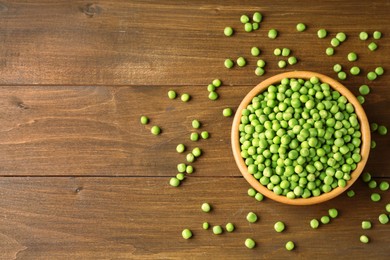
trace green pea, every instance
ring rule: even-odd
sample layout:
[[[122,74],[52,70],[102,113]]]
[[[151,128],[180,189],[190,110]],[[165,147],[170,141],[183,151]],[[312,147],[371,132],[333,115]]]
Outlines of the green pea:
[[[211,91],[208,96],[209,99],[214,101],[218,99],[219,96],[217,92],[213,91]]]
[[[328,211],[330,217],[332,218],[336,218],[338,215],[338,210],[334,208],[330,209]]]
[[[346,34],[342,32],[340,32],[336,34],[336,40],[337,38],[340,42],[344,42],[346,39]]]
[[[234,224],[230,223],[227,223],[225,229],[226,227],[226,231],[229,232],[233,232],[235,228]]]
[[[247,238],[245,241],[245,246],[250,249],[254,248],[256,246],[256,242],[252,239],[251,238]]]
[[[184,102],[186,102],[190,100],[191,96],[189,94],[185,93],[181,95],[181,100]]]
[[[296,26],[296,28],[298,32],[302,32],[306,30],[306,25],[303,23],[298,23]]]
[[[383,224],[387,224],[389,222],[389,218],[387,214],[380,214],[378,218],[380,223]]]
[[[378,47],[376,43],[372,42],[368,45],[368,49],[371,51],[375,51]]]
[[[195,157],[192,153],[188,153],[186,156],[186,161],[190,163],[194,162],[195,161]]]
[[[377,182],[374,180],[372,180],[368,182],[368,187],[372,189],[373,189],[377,187]]]
[[[200,128],[201,125],[199,121],[195,119],[195,120],[192,121],[192,126],[195,130],[196,129]]]
[[[327,35],[327,30],[325,29],[319,29],[317,32],[318,39],[319,37],[321,39],[326,37]]]
[[[211,206],[207,203],[203,203],[201,206],[202,211],[207,213],[210,212],[211,208]]]
[[[378,128],[378,133],[383,136],[387,134],[387,127],[386,127],[382,125],[381,124]]]
[[[367,74],[367,78],[371,81],[375,80],[377,78],[377,74],[376,73],[371,71],[372,72],[368,72]]]
[[[193,234],[192,234],[191,230],[187,229],[184,229],[182,232],[182,236],[184,239],[188,239],[191,238]]]
[[[175,99],[177,97],[177,93],[173,90],[169,90],[168,93],[168,98],[171,99]]]
[[[253,15],[253,16],[252,20],[257,23],[260,23],[262,20],[262,14],[258,12],[255,12]]]
[[[345,80],[347,78],[347,74],[345,72],[341,71],[338,73],[338,78],[341,80]]]
[[[140,119],[141,124],[145,125],[149,123],[149,118],[146,116],[141,116]]]
[[[334,48],[330,47],[328,47],[325,52],[326,52],[326,55],[330,56],[334,55]]]
[[[178,144],[176,148],[176,151],[179,153],[183,153],[184,152],[186,148],[184,144]]]
[[[376,142],[373,140],[371,140],[371,146],[370,144],[371,149],[375,149],[376,147]]]
[[[186,169],[186,164],[182,163],[180,163],[177,165],[177,169],[179,173],[184,173]]]
[[[258,47],[252,47],[251,50],[251,55],[254,56],[259,56],[260,55],[260,51]]]
[[[195,147],[194,149],[193,147],[192,153],[196,158],[201,156],[202,152],[202,151],[199,147]]]
[[[379,76],[383,75],[384,74],[384,70],[383,67],[378,67],[375,69],[375,73]]]
[[[212,81],[212,85],[214,85],[216,87],[220,87],[222,84],[221,80],[219,79],[215,79]]]
[[[244,24],[249,22],[249,17],[246,15],[242,15],[240,18],[240,22]]]
[[[289,251],[293,250],[295,246],[294,242],[292,241],[288,241],[285,246],[285,248]]]
[[[368,172],[364,172],[361,176],[362,180],[367,183],[372,179],[370,178],[372,178],[370,173]]]
[[[208,139],[209,137],[209,133],[206,131],[202,131],[201,134],[201,138],[204,139]]]
[[[273,39],[277,38],[278,34],[278,31],[275,29],[270,29],[268,33],[268,37],[271,39]]]
[[[385,207],[386,211],[390,213],[390,203],[388,203]]]
[[[261,68],[265,67],[266,64],[265,61],[260,59],[260,60],[257,61],[257,66]]]
[[[244,28],[244,29],[246,32],[250,32],[254,29],[253,28],[252,24],[248,22],[249,23],[245,23]]]
[[[382,33],[378,31],[374,31],[373,36],[373,38],[377,40],[381,38],[382,37]]]
[[[362,225],[361,223],[362,229],[367,230],[367,229],[371,229],[372,225],[370,221],[362,221]]]
[[[334,72],[338,73],[339,72],[342,70],[342,65],[338,64],[335,64],[333,67]]]
[[[230,27],[225,27],[224,31],[224,35],[228,37],[232,36],[234,32],[234,30]]]
[[[377,202],[381,200],[381,198],[380,194],[376,193],[372,193],[371,195],[371,199],[373,202]]]
[[[361,235],[360,237],[360,241],[363,243],[369,243],[369,238],[365,235]]]
[[[255,198],[257,201],[262,201],[264,198],[263,194],[259,193],[256,193]]]
[[[243,67],[246,65],[246,61],[245,58],[241,57],[239,57],[236,62],[238,66]]]
[[[249,188],[248,191],[248,196],[253,197],[255,197],[256,194],[256,190],[252,188]]]
[[[231,108],[226,108],[224,109],[223,110],[223,116],[228,117],[232,116],[233,112]]]
[[[359,37],[359,39],[364,41],[368,39],[368,33],[366,32],[360,32]]]
[[[199,134],[195,132],[192,132],[190,135],[190,140],[193,141],[198,141],[199,137]]]
[[[369,86],[365,85],[361,85],[359,88],[359,91],[361,95],[368,95],[370,93],[370,89]]]
[[[297,63],[297,58],[293,56],[290,56],[288,59],[288,63],[291,65],[293,65]]]
[[[202,227],[204,230],[208,230],[210,226],[208,222],[204,222],[202,225]]]
[[[356,75],[360,74],[360,68],[356,66],[352,66],[354,67],[351,67],[350,72],[352,75]]]
[[[290,55],[291,51],[291,50],[287,48],[283,48],[282,50],[282,54],[281,52],[282,56],[286,57]]]
[[[188,174],[192,174],[194,171],[194,170],[193,166],[189,165],[186,166],[186,171],[184,171]]]
[[[255,75],[260,76],[264,75],[265,71],[263,68],[259,67],[258,66],[255,70]]]
[[[274,51],[274,55],[276,56],[280,56],[282,52],[283,51],[279,48],[275,48]]]
[[[275,223],[274,226],[275,231],[279,233],[283,231],[284,231],[285,227],[285,224],[283,222],[279,221]]]
[[[350,52],[347,56],[348,61],[356,61],[358,58],[357,54],[353,52]]]
[[[362,96],[357,96],[357,99],[361,105],[362,104],[365,102],[365,98]]]
[[[386,181],[382,181],[379,185],[379,189],[382,191],[387,191],[389,188],[389,183]]]
[[[332,38],[330,43],[332,43],[330,44],[334,47],[336,47],[340,45],[340,41],[336,38]]]
[[[322,224],[327,224],[331,221],[330,220],[329,216],[322,216],[320,220]]]
[[[214,85],[210,84],[208,84],[207,88],[208,92],[212,92],[215,91],[216,87]]]
[[[170,185],[174,187],[178,187],[180,184],[180,180],[175,177],[172,177],[169,182]]]
[[[278,63],[278,67],[281,68],[287,67],[285,66],[287,65],[286,61],[282,60],[281,59]]]
[[[319,221],[317,219],[313,219],[310,221],[310,225],[312,229],[317,229],[319,226]]]
[[[183,181],[185,179],[185,175],[182,173],[178,173],[176,176],[176,177],[179,181]]]
[[[233,67],[234,66],[234,62],[230,59],[226,59],[224,62],[224,66],[229,69]]]
[[[217,225],[218,226],[213,226],[213,230],[212,228],[214,234],[217,235],[219,235],[223,233],[223,230],[221,226]]]
[[[161,132],[161,130],[159,126],[153,126],[151,129],[151,133],[154,135],[159,135]]]
[[[248,222],[253,223],[255,223],[256,222],[258,218],[256,214],[252,212],[250,212],[248,213],[246,218]]]

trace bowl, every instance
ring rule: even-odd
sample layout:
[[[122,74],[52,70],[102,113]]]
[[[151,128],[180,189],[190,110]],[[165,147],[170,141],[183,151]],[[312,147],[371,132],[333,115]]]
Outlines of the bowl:
[[[356,98],[347,88],[337,81],[325,75],[309,71],[293,71],[275,75],[263,81],[250,91],[244,98],[240,104],[235,114],[232,127],[231,138],[233,155],[237,165],[244,178],[248,181],[251,186],[259,192],[271,199],[283,203],[293,205],[309,205],[321,203],[329,200],[339,195],[345,191],[358,179],[364,168],[369,156],[371,139],[369,124],[364,110],[359,102]],[[360,147],[361,149],[361,159],[354,171],[350,173],[351,179],[347,183],[345,187],[338,187],[327,193],[322,193],[318,196],[315,197],[290,199],[285,196],[276,194],[260,183],[254,176],[249,173],[243,158],[241,156],[241,151],[239,139],[239,128],[242,112],[251,102],[253,97],[256,96],[267,89],[270,85],[278,83],[285,78],[295,78],[310,79],[311,77],[315,77],[319,78],[321,82],[329,84],[332,89],[336,90],[346,97],[350,103],[354,106],[360,125],[361,137],[362,142]]]

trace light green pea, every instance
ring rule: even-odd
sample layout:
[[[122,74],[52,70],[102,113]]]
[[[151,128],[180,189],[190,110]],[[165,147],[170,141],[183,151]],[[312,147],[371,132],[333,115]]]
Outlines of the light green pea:
[[[211,208],[210,204],[209,204],[205,202],[205,204],[204,202],[201,206],[202,211],[207,213],[211,211]]]
[[[279,221],[275,223],[274,226],[275,231],[279,233],[283,231],[284,231],[285,227],[285,224],[283,222]]]
[[[282,60],[281,59],[278,63],[278,67],[281,68],[285,68],[287,64],[286,61]]]
[[[302,32],[306,30],[306,25],[303,23],[299,23],[296,25],[296,29],[298,32]]]
[[[246,15],[242,15],[240,18],[240,22],[244,24],[249,22],[249,17]]]
[[[205,230],[209,229],[209,225],[210,226],[208,222],[204,222],[202,225],[202,228]]]
[[[389,182],[386,181],[382,181],[379,185],[379,189],[382,191],[387,191],[389,188]]]
[[[382,35],[382,33],[378,31],[374,31],[373,36],[373,38],[377,40],[380,39],[381,39]]]
[[[192,121],[192,126],[195,130],[196,129],[200,128],[201,125],[199,121],[195,119],[195,120]]]
[[[265,67],[266,63],[264,60],[261,59],[257,61],[257,66],[261,68]]]
[[[227,223],[225,229],[226,227],[226,231],[229,232],[233,232],[235,228],[234,224],[230,223]]]
[[[359,91],[361,95],[368,95],[370,93],[370,89],[369,86],[365,85],[361,85],[359,88]]]
[[[360,241],[363,243],[369,243],[369,238],[365,235],[361,235],[360,237]]]
[[[232,36],[234,32],[233,28],[229,27],[225,27],[224,31],[224,35],[228,37]]]
[[[345,33],[341,32],[340,32],[336,34],[336,39],[340,40],[338,41],[340,42],[344,42],[345,41],[347,36],[346,35]]]
[[[181,100],[184,102],[186,102],[190,100],[191,96],[189,94],[185,93],[181,95]]]
[[[316,229],[319,227],[319,221],[316,219],[312,219],[310,222],[310,224],[311,228]]]
[[[326,55],[330,56],[334,55],[334,48],[330,47],[328,47],[325,52],[326,52]]]
[[[327,30],[325,29],[319,29],[317,32],[318,39],[319,37],[321,39],[326,37],[327,35]]]
[[[258,66],[255,70],[255,75],[260,76],[264,75],[265,71],[263,68],[259,67]]]
[[[223,233],[223,230],[221,226],[217,225],[218,226],[213,226],[213,230],[212,228],[214,234],[217,235],[219,235]]]
[[[278,31],[275,29],[270,29],[268,33],[268,37],[271,39],[273,39],[277,38],[278,34]]]
[[[356,75],[360,74],[360,68],[357,66],[353,66],[352,68],[351,66],[350,72],[352,75]]]
[[[336,218],[338,215],[338,210],[334,208],[330,209],[328,211],[330,217],[332,218]]]
[[[362,221],[362,225],[361,223],[362,229],[367,230],[367,229],[371,229],[372,225],[370,221]]]
[[[260,51],[258,47],[252,47],[251,50],[251,55],[254,56],[259,56],[260,55]]]
[[[364,41],[368,39],[368,33],[366,32],[360,32],[359,37],[359,39]]]
[[[180,180],[175,177],[172,177],[169,182],[170,185],[174,187],[178,187],[180,184]]]
[[[233,112],[231,108],[226,108],[224,109],[223,110],[223,116],[228,117],[232,116]]]
[[[285,246],[285,248],[289,251],[293,250],[295,246],[294,242],[292,241],[288,241]]]
[[[219,96],[217,92],[213,91],[211,91],[208,96],[209,99],[214,101],[218,99]]]
[[[234,62],[230,59],[226,59],[224,62],[224,66],[229,69],[233,67],[234,66]]]
[[[347,56],[348,61],[356,61],[358,58],[357,54],[353,52],[350,52]]]
[[[141,116],[140,119],[141,124],[145,125],[149,123],[149,118],[146,116]]]
[[[376,193],[372,193],[371,195],[371,199],[373,202],[377,202],[381,200],[381,198],[380,194]]]
[[[293,65],[297,63],[297,58],[293,56],[292,56],[288,58],[288,63],[291,65]]]
[[[177,97],[177,93],[173,90],[169,90],[168,93],[168,98],[171,99],[175,99]]]
[[[245,246],[250,249],[254,248],[256,246],[256,242],[252,239],[251,238],[247,238],[245,241]]]
[[[154,135],[159,135],[161,132],[161,130],[159,126],[153,126],[151,129],[151,133]]]
[[[204,139],[208,139],[209,137],[209,133],[206,131],[202,131],[201,134],[201,138]]]
[[[190,135],[190,140],[193,141],[198,141],[199,137],[199,134],[195,132],[192,132]]]
[[[368,72],[367,74],[367,78],[371,81],[375,80],[377,78],[377,74],[376,73],[371,71],[372,72]]]
[[[383,136],[387,134],[387,130],[388,131],[386,126],[382,125],[381,124],[378,128],[378,133]]]
[[[256,12],[253,14],[253,18],[252,20],[257,23],[260,23],[262,20],[262,14],[260,12]]]
[[[375,69],[375,73],[379,76],[383,75],[384,74],[384,70],[383,67],[378,67]]]
[[[184,239],[188,239],[192,237],[192,233],[191,230],[187,229],[184,229],[182,232],[182,236]]]
[[[371,51],[375,51],[378,47],[376,43],[372,42],[368,45],[368,49]]]
[[[255,223],[256,222],[258,218],[256,214],[252,212],[250,212],[248,213],[246,218],[248,222],[253,223]]]
[[[179,153],[183,153],[184,152],[186,148],[184,144],[178,144],[176,148],[176,151]]]
[[[241,57],[239,57],[236,62],[239,67],[244,67],[246,65],[246,61],[245,58]]]

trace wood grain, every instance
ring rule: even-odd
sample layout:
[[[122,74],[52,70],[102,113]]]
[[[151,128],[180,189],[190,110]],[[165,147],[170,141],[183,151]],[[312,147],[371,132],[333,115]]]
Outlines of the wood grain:
[[[185,154],[177,154],[176,149],[177,144],[184,143],[190,152],[194,147],[200,147],[204,152],[204,156],[194,163],[194,168],[206,176],[240,176],[231,151],[230,134],[232,119],[223,117],[222,110],[226,107],[237,108],[242,99],[253,86],[223,86],[219,88],[220,100],[212,101],[207,98],[208,93],[205,87],[190,86],[176,87],[157,86],[111,87],[65,87],[61,86],[31,87],[26,86],[12,87],[0,87],[0,118],[4,118],[0,127],[0,153],[0,175],[25,175],[106,176],[171,176],[175,174],[177,164],[185,161]],[[390,176],[390,166],[386,160],[390,139],[374,133],[372,139],[378,142],[377,148],[371,151],[367,169],[375,176]],[[374,121],[390,126],[390,103],[384,100],[375,101],[375,96],[369,96],[365,105],[368,118],[378,118]],[[205,130],[210,132],[210,139],[193,142],[188,138],[193,130],[191,124],[193,119],[199,119],[203,126],[197,132]],[[192,97],[191,102],[183,103],[180,99],[172,100],[167,98],[168,89],[175,89],[179,94],[190,93]],[[153,124],[159,125],[163,131],[160,136],[154,136],[149,132]],[[141,115],[148,115],[151,121],[149,125],[143,126],[138,122]]]
[[[389,192],[380,192],[383,196],[382,201],[377,203],[371,202],[369,198],[371,190],[359,181],[354,188],[357,194],[354,198],[348,198],[345,194],[324,204],[307,207],[282,205],[270,200],[259,202],[246,195],[247,183],[243,178],[225,178],[221,179],[201,178],[194,175],[186,179],[180,188],[167,187],[165,178],[46,178],[0,178],[0,187],[3,195],[0,204],[0,245],[7,245],[6,250],[0,250],[0,258],[57,259],[72,258],[97,259],[140,258],[145,259],[181,259],[185,257],[196,259],[215,257],[220,259],[285,258],[300,258],[311,259],[323,256],[337,258],[352,259],[350,253],[374,259],[384,259],[390,254],[389,247],[388,225],[378,223],[377,216],[384,211],[384,206],[390,199]],[[309,221],[327,214],[327,210],[333,207],[339,209],[340,216],[327,225],[321,225],[316,231],[309,228]],[[212,234],[211,230],[202,230],[201,226],[204,221],[208,221],[212,225],[224,225],[229,222],[235,223],[236,231],[218,236]],[[258,246],[253,250],[246,249],[243,243],[247,236],[257,240]],[[287,227],[286,231],[280,234],[273,231],[273,224],[277,221],[284,221]],[[250,225],[245,218],[250,210],[259,215],[259,222]],[[181,238],[181,231],[185,228],[190,228],[195,236],[187,241]],[[212,213],[203,213],[199,206],[207,200],[213,207]],[[360,226],[362,220],[372,220],[373,230],[363,231]],[[296,250],[290,252],[284,249],[284,245],[289,239],[296,243]],[[363,233],[368,235],[372,240],[370,244],[362,244],[358,239]]]
[[[207,0],[178,2],[174,1],[120,1],[104,0],[96,2],[86,1],[65,1],[32,0],[28,1],[2,1],[0,21],[0,39],[2,46],[0,50],[0,84],[14,84],[123,85],[206,85],[209,78],[220,77],[230,84],[240,84],[257,85],[258,80],[253,73],[256,58],[250,58],[249,51],[253,45],[258,45],[263,51],[262,57],[268,62],[267,71],[273,75],[280,71],[277,67],[277,59],[273,55],[273,49],[277,47],[290,47],[301,62],[292,69],[304,69],[313,68],[318,72],[333,75],[331,66],[339,60],[346,66],[350,66],[346,60],[346,53],[351,50],[356,51],[360,56],[359,65],[364,68],[365,73],[377,65],[390,65],[387,58],[390,54],[389,41],[381,40],[379,50],[371,54],[366,47],[367,43],[358,40],[357,35],[362,30],[368,31],[379,30],[388,36],[390,4],[389,0],[362,1],[358,0],[346,1],[331,0],[314,3],[310,0],[288,2],[281,0],[258,3],[251,1],[235,1],[211,2]],[[239,20],[241,13],[251,14],[255,11],[260,11],[265,15],[260,30],[250,34],[244,32]],[[339,47],[335,57],[326,57],[324,52],[332,37],[339,31],[344,31],[350,39]],[[248,57],[251,69],[227,71],[223,69],[223,62],[227,57],[236,58],[242,55]],[[332,34],[322,41],[316,37],[316,31],[324,26]],[[266,37],[269,28],[277,28],[280,32],[280,37],[273,41]],[[232,26],[237,32],[234,37],[228,38],[223,35],[224,26]],[[307,32],[297,34],[295,27],[298,22],[305,22],[308,26]],[[356,77],[356,81],[352,81],[351,85],[364,81],[363,77]],[[384,76],[381,82],[388,82],[390,77]]]

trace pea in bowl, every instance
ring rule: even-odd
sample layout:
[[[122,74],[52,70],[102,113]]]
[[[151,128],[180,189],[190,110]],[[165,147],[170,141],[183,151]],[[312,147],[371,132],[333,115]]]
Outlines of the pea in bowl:
[[[295,71],[278,74],[263,81],[249,92],[241,102],[236,112],[233,122],[231,136],[233,154],[239,169],[244,177],[254,189],[271,199],[280,202],[293,205],[308,205],[320,203],[331,199],[339,195],[350,187],[360,176],[368,159],[371,141],[369,124],[364,110],[354,95],[345,87],[334,79],[318,73],[307,71]]]

